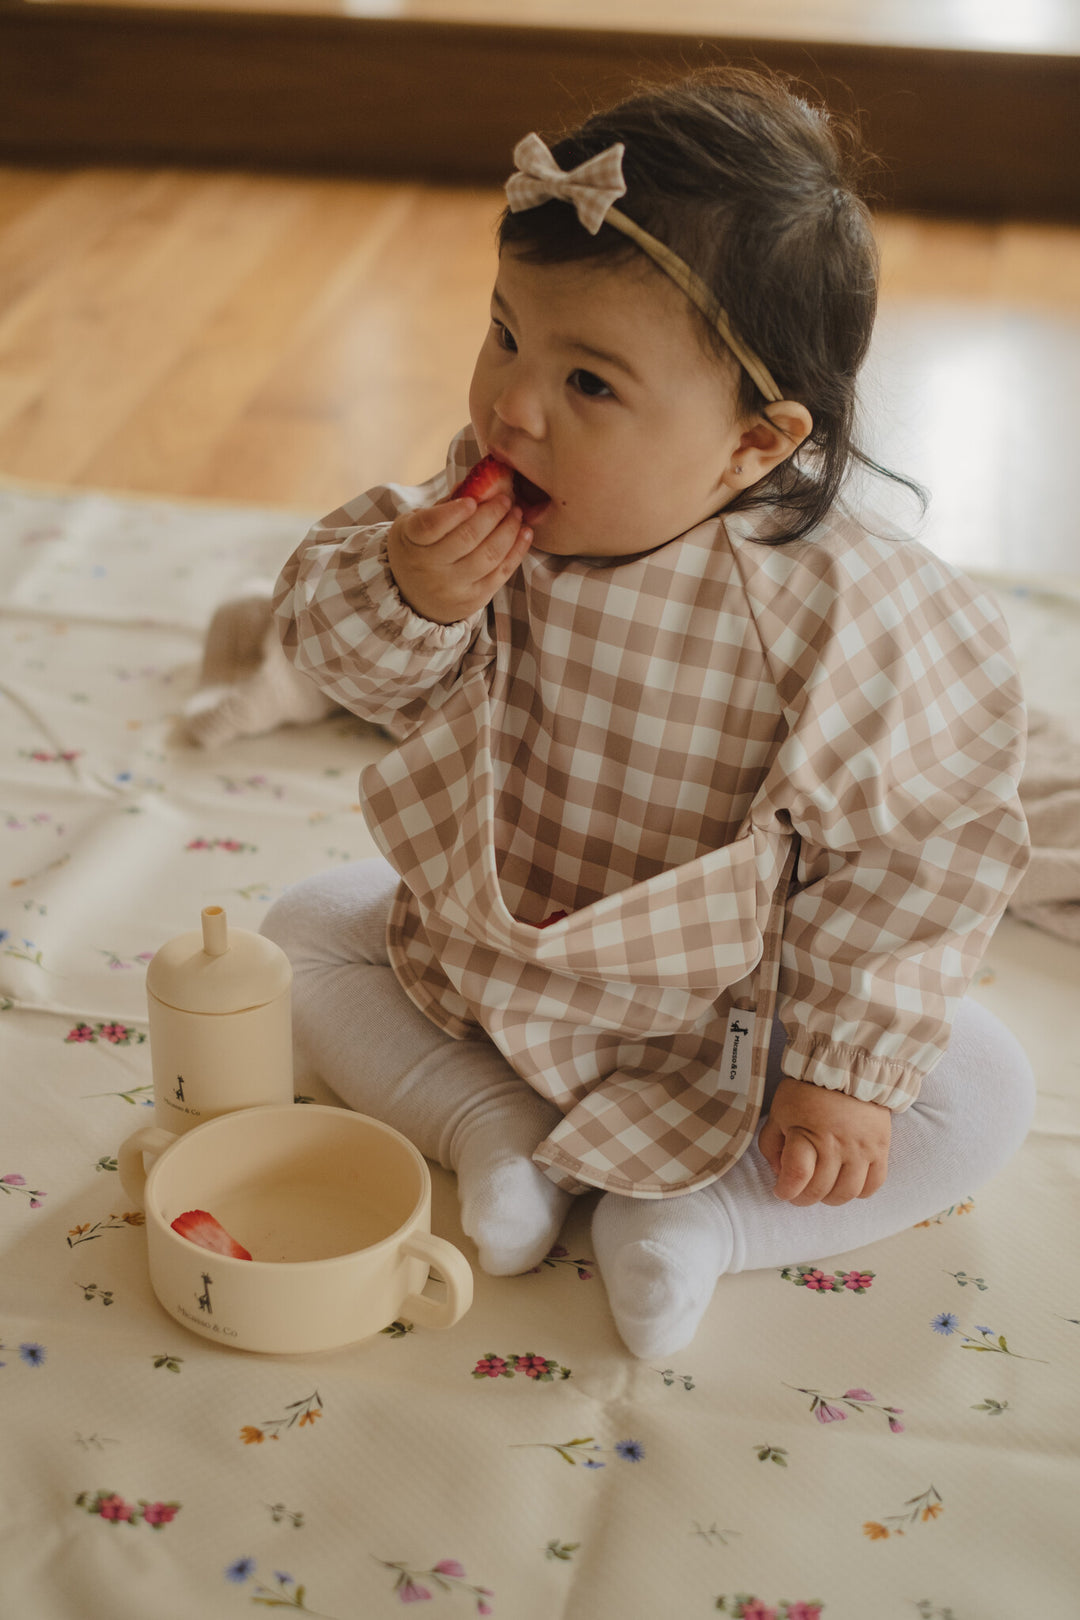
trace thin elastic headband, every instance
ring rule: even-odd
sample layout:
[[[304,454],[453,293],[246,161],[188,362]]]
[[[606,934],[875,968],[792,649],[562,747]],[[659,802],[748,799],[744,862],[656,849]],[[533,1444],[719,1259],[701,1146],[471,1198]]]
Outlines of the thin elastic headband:
[[[506,194],[511,212],[525,211],[554,198],[572,204],[583,227],[594,236],[605,221],[630,239],[664,271],[707,318],[768,402],[778,402],[784,397],[763,362],[741,341],[707,285],[681,258],[613,205],[628,190],[621,171],[625,144],[619,142],[570,171],[560,170],[544,141],[534,132],[518,142],[513,155],[517,170],[506,183]]]

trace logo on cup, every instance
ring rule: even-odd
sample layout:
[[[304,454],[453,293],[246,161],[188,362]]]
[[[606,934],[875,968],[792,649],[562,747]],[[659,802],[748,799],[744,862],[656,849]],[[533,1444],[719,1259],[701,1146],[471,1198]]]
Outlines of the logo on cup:
[[[210,1285],[212,1280],[210,1276],[204,1272],[201,1279],[204,1285],[204,1293],[196,1296],[200,1309],[212,1315],[213,1309],[210,1298]]]
[[[184,1082],[182,1075],[177,1075],[177,1086],[174,1093],[179,1102],[183,1103],[185,1101],[183,1088]]]

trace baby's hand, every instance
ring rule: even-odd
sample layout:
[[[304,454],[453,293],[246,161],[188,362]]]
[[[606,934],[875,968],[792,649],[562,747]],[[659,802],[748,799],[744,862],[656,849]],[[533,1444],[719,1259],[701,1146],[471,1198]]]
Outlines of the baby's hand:
[[[822,1202],[831,1206],[842,1205],[854,1198],[868,1198],[883,1185],[886,1175],[891,1134],[891,1112],[886,1107],[785,1076],[777,1087],[770,1113],[759,1135],[760,1150],[776,1176],[775,1196],[800,1207]]]
[[[387,538],[388,561],[400,594],[416,614],[436,623],[449,624],[465,618],[484,607],[520,564],[532,540],[532,530],[522,523],[522,511],[505,491],[479,503],[471,497],[458,498],[403,514],[394,522]]]

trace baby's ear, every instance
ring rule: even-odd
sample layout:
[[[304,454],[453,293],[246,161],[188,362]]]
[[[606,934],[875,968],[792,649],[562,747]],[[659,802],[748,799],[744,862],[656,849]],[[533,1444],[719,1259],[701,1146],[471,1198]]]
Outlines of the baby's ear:
[[[813,420],[806,406],[794,401],[771,402],[742,434],[732,455],[724,482],[734,493],[747,489],[761,480],[779,464],[788,459],[813,430]]]

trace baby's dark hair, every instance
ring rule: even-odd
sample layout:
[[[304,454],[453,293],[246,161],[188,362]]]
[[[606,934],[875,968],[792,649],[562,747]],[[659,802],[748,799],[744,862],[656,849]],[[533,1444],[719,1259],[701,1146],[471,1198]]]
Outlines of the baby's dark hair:
[[[922,493],[913,483],[876,465],[855,443],[856,378],[869,346],[877,304],[878,257],[869,210],[853,188],[860,160],[857,134],[849,125],[801,98],[777,75],[723,67],[706,69],[674,83],[642,86],[625,101],[594,114],[574,132],[549,143],[560,168],[572,169],[618,141],[626,145],[623,167],[627,190],[616,206],[683,259],[711,289],[742,341],[766,364],[784,397],[805,404],[813,419],[813,432],[800,450],[724,510],[733,511],[766,504],[777,507],[777,525],[767,537],[774,542],[800,539],[827,516],[854,461]],[[581,226],[571,205],[556,200],[515,214],[506,209],[499,222],[499,246],[534,264],[629,260],[641,252],[625,235],[606,223],[594,237]],[[740,371],[739,416],[750,417],[766,411],[768,403],[745,371]],[[702,337],[717,355],[729,354],[718,332],[701,316]]]

